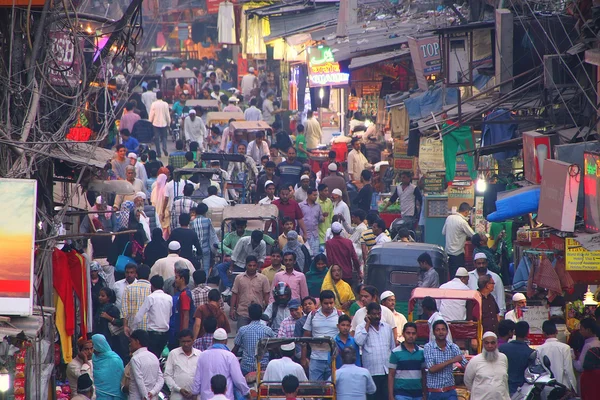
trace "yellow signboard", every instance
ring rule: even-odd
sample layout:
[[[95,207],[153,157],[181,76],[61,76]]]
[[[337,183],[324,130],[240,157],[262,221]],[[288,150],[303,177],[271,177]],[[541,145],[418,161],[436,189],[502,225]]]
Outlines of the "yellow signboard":
[[[575,271],[600,271],[600,251],[588,251],[573,238],[565,238],[566,270]]]

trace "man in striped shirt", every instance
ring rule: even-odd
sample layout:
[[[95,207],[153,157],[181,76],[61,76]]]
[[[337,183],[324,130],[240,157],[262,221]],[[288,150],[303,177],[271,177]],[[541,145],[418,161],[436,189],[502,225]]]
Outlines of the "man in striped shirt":
[[[417,336],[417,327],[415,323],[409,322],[404,325],[402,332],[405,341],[392,350],[389,361],[388,390],[395,400],[420,400],[427,396],[423,390],[423,385],[425,362],[423,349],[415,344]]]
[[[136,282],[131,284],[125,288],[122,301],[121,315],[123,319],[125,333],[128,337],[131,331],[130,327],[135,317],[145,300],[151,293],[151,286],[149,281],[150,269],[147,265],[141,264],[138,266],[137,273],[138,277]],[[137,329],[147,330],[147,317],[144,315],[142,322],[138,325]]]

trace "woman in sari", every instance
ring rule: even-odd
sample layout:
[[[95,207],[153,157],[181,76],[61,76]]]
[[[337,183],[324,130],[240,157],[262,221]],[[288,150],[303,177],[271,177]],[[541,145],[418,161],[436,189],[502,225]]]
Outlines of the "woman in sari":
[[[94,334],[92,338],[94,349],[94,354],[92,358],[94,367],[93,376],[96,398],[98,400],[109,400],[126,399],[121,391],[120,386],[124,371],[123,361],[110,347],[105,337],[100,334]]]
[[[309,295],[315,298],[319,297],[319,296],[324,279],[328,272],[327,264],[327,258],[323,253],[316,255],[311,264],[309,271],[305,274],[308,288]]]
[[[151,204],[156,208],[157,221],[163,230],[163,236],[168,235],[168,230],[170,226],[170,211],[168,210],[165,211],[166,215],[163,214],[163,204],[165,196],[165,189],[168,178],[169,170],[164,167],[161,167],[158,172],[158,176],[155,183],[154,182],[151,197]]]
[[[487,268],[491,271],[497,274],[501,275],[501,270],[497,263],[496,251],[497,253],[496,247],[499,242],[498,238],[494,244],[492,248],[488,247],[488,239],[486,235],[478,233],[473,235],[471,241],[474,247],[473,254],[482,253],[486,255],[488,263]]]
[[[153,229],[152,234],[151,240],[146,246],[144,250],[144,263],[151,267],[152,267],[157,260],[168,256],[168,246],[166,241],[162,235],[162,229],[157,227]]]
[[[348,313],[351,305],[355,298],[354,294],[350,285],[342,280],[342,270],[340,266],[335,264],[330,267],[329,271],[325,277],[321,290],[331,290],[335,295],[335,307],[338,309]]]

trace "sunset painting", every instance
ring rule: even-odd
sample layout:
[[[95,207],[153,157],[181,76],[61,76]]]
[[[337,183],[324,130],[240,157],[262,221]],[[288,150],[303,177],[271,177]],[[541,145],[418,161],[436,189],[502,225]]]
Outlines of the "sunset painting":
[[[0,179],[0,197],[2,205],[0,209],[0,297],[21,298],[29,298],[31,294],[31,279],[33,259],[35,216],[36,181],[32,180],[10,179]]]

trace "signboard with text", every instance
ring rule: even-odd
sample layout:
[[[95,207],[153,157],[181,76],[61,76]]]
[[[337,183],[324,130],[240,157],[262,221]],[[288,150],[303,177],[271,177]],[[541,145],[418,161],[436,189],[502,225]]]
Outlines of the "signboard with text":
[[[319,46],[315,47],[309,47],[307,52],[308,58],[308,66],[309,84],[311,87],[332,86],[340,86],[347,85],[349,80],[349,74],[341,72],[340,66],[338,62],[335,62],[332,50],[326,46]]]
[[[591,232],[598,232],[600,229],[600,213],[599,190],[598,190],[600,179],[600,153],[588,152],[584,152],[584,166],[583,171],[584,179],[584,222],[586,231]]]
[[[600,251],[588,251],[573,238],[565,238],[565,267],[567,271],[600,271]]]
[[[437,35],[420,38],[409,37],[408,40],[409,47],[418,85],[421,90],[427,90],[428,88],[427,75],[439,74],[441,70],[441,62],[439,38]]]
[[[49,33],[50,43],[50,50],[53,55],[49,64],[48,73],[49,80],[52,85],[72,87],[76,87],[80,84],[81,74],[81,64],[83,60],[78,56],[79,52],[76,49],[76,43],[73,35],[67,32],[57,31]],[[84,45],[84,37],[77,38],[82,49]]]

